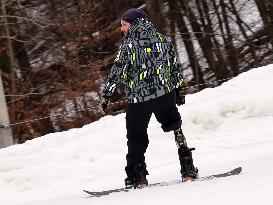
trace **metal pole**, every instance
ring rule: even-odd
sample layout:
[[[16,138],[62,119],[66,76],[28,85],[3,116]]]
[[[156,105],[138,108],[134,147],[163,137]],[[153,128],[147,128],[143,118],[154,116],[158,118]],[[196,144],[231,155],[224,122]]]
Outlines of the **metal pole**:
[[[13,140],[12,131],[10,127],[9,126],[10,123],[9,118],[7,106],[5,97],[4,92],[2,80],[1,71],[0,72],[0,148],[6,147],[11,145],[13,144]]]

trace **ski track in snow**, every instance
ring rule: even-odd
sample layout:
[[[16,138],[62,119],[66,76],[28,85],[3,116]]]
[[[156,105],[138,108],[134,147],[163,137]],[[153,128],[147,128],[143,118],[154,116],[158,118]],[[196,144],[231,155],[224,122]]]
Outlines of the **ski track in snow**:
[[[272,175],[273,167],[273,65],[269,65],[253,69],[213,89],[206,89],[196,94],[186,95],[186,105],[179,107],[183,122],[183,129],[189,145],[196,148],[193,154],[195,164],[199,169],[200,176],[204,176],[224,172],[241,165],[243,169],[241,175],[207,181],[179,184],[163,187],[155,187],[123,193],[116,193],[100,198],[91,198],[81,190],[99,191],[123,187],[125,161],[126,150],[126,140],[125,113],[114,117],[108,116],[103,118],[82,128],[51,134],[32,140],[20,145],[16,145],[0,150],[0,205],[59,205],[116,204],[179,204],[204,205],[219,204],[223,205],[238,204],[270,204],[273,200],[272,191],[273,179]],[[152,117],[148,130],[150,144],[146,154],[147,167],[150,174],[147,179],[151,183],[176,180],[180,179],[179,164],[176,147],[172,133],[164,133],[156,119]]]

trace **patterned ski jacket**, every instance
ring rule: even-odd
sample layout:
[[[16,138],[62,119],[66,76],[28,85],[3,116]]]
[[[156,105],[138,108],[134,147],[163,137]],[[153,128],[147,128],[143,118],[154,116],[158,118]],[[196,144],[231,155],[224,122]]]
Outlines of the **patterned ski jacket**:
[[[133,22],[124,41],[120,47],[118,54],[113,65],[105,87],[102,93],[102,97],[106,98],[110,98],[117,86],[122,83],[125,85],[125,93],[129,103],[135,103],[147,101],[158,97],[170,92],[175,88],[182,84],[183,84],[182,71],[179,63],[178,65],[176,53],[172,44],[168,39],[156,31],[155,27],[150,22],[145,19],[138,19]]]

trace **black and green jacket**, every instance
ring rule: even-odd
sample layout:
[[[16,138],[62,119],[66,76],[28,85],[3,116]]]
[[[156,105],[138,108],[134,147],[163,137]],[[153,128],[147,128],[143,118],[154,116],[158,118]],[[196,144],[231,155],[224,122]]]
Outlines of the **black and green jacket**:
[[[125,92],[129,103],[135,103],[147,101],[158,97],[170,92],[183,83],[182,72],[181,68],[177,61],[176,53],[172,44],[168,39],[156,31],[155,27],[150,22],[145,19],[136,19],[133,23],[128,32],[126,38],[120,47],[118,54],[111,69],[111,72],[105,87],[102,93],[102,97],[110,98],[117,86],[122,83],[125,85]]]

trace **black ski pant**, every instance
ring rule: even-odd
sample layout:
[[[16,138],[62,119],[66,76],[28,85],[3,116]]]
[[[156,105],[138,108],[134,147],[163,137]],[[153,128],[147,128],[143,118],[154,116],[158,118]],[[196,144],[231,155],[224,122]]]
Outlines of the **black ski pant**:
[[[163,131],[167,132],[179,129],[182,123],[180,115],[176,106],[175,92],[171,92],[155,99],[150,100],[146,102],[128,104],[126,112],[127,143],[128,149],[128,153],[126,157],[127,161],[127,166],[125,169],[127,173],[133,167],[138,164],[145,164],[145,153],[149,143],[147,131],[148,125],[153,112],[158,122],[161,123]]]

